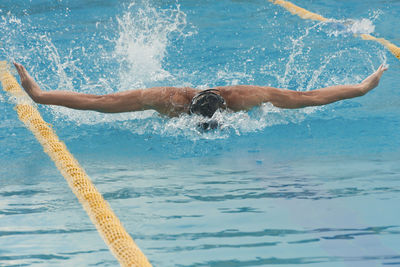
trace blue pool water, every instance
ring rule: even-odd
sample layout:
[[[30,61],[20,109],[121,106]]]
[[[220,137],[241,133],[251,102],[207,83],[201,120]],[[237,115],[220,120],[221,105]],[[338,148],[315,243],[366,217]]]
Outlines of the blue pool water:
[[[304,20],[267,1],[251,0],[188,1],[14,0],[0,0],[0,60],[15,60],[24,64],[44,90],[60,89],[99,94],[161,85],[206,88],[223,85],[242,84],[268,85],[304,91],[341,83],[358,83],[382,63],[390,66],[377,89],[363,97],[320,107],[297,110],[279,110],[267,104],[247,112],[221,114],[224,127],[216,132],[200,133],[196,130],[196,119],[186,116],[171,119],[162,117],[151,111],[111,115],[70,110],[64,108],[39,106],[39,110],[82,165],[139,246],[155,266],[265,266],[269,265],[356,266],[400,265],[400,217],[398,211],[400,184],[399,61],[379,44],[355,38],[353,34],[370,33],[400,45],[399,19],[400,1],[293,1],[298,5],[337,21],[325,23]],[[2,92],[0,98],[0,266],[114,266],[118,264],[105,245],[63,178],[32,135],[17,118],[12,100]]]

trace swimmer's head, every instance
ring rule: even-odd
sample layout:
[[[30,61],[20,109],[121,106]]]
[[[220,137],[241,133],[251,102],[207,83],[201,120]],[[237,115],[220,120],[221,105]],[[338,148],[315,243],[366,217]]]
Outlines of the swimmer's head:
[[[217,110],[222,109],[226,109],[226,103],[223,97],[216,93],[216,92],[220,92],[218,90],[214,89],[209,89],[201,92],[195,96],[193,98],[190,104],[189,109],[189,114],[194,114],[201,115],[205,117],[211,118]]]

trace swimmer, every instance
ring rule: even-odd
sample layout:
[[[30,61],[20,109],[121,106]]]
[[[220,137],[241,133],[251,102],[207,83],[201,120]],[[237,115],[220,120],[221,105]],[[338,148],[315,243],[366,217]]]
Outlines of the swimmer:
[[[131,90],[103,95],[97,95],[66,91],[42,91],[36,82],[22,65],[14,62],[20,77],[22,86],[35,103],[49,105],[56,105],[81,110],[91,110],[106,113],[114,113],[140,111],[151,109],[168,116],[178,116],[183,113],[200,115],[210,119],[216,111],[226,109],[234,111],[249,110],[254,107],[268,102],[277,108],[292,109],[325,105],[338,101],[362,96],[378,86],[381,76],[388,68],[382,65],[372,74],[358,84],[348,85],[337,85],[303,92],[264,86],[243,85],[221,86],[206,90],[202,90],[186,87],[182,88],[172,87],[156,87],[144,89]],[[211,121],[205,124],[201,128],[216,128],[215,122]]]

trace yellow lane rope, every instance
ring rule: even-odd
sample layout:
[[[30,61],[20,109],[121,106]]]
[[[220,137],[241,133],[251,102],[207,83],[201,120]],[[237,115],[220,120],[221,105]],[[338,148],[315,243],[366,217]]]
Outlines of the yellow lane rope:
[[[21,88],[14,76],[9,73],[6,61],[0,61],[0,78],[3,89],[12,95],[16,100],[16,110],[20,119],[32,132],[43,147],[44,151],[48,154],[68,183],[70,187],[87,213],[100,234],[107,245],[122,266],[127,266],[146,267],[151,265],[145,256],[126,231],[117,217],[102,196],[95,187],[88,176],[73,156],[68,150],[63,142],[61,142],[53,130],[42,118],[40,114],[29,99],[27,95]]]
[[[280,0],[268,0],[274,4],[279,5],[283,7],[287,10],[293,14],[298,16],[304,19],[309,19],[321,21],[326,21],[330,20],[318,14],[311,12],[292,3],[288,1]],[[396,58],[400,60],[400,48],[383,38],[377,38],[371,35],[367,34],[361,34],[360,37],[365,40],[371,40],[380,43],[386,47]]]

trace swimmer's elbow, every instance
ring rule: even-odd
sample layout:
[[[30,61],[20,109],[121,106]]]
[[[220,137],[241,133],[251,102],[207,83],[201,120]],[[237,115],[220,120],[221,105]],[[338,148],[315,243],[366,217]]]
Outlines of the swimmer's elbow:
[[[33,101],[38,104],[48,104],[47,101],[46,97],[45,92],[40,91],[40,92],[35,93],[31,95],[30,96]]]
[[[123,96],[116,94],[110,94],[108,95],[103,95],[97,96],[94,98],[92,103],[90,103],[91,107],[91,108],[88,109],[92,109],[102,113],[116,113],[129,112],[134,111],[143,110],[142,105],[138,104],[137,102],[133,102],[133,103],[127,98]]]
[[[362,84],[357,84],[359,85],[354,85],[355,98],[356,97],[358,97],[366,95],[368,93],[368,89],[367,91]]]
[[[316,104],[318,100],[314,95],[307,92],[285,90],[275,98],[270,100],[270,103],[276,107],[280,108],[289,109],[294,109],[303,108],[312,105]]]
[[[102,113],[112,113],[121,112],[117,109],[120,109],[120,106],[118,102],[116,97],[113,95],[97,95],[91,99],[90,103],[88,103],[90,107],[87,109],[91,109]]]

